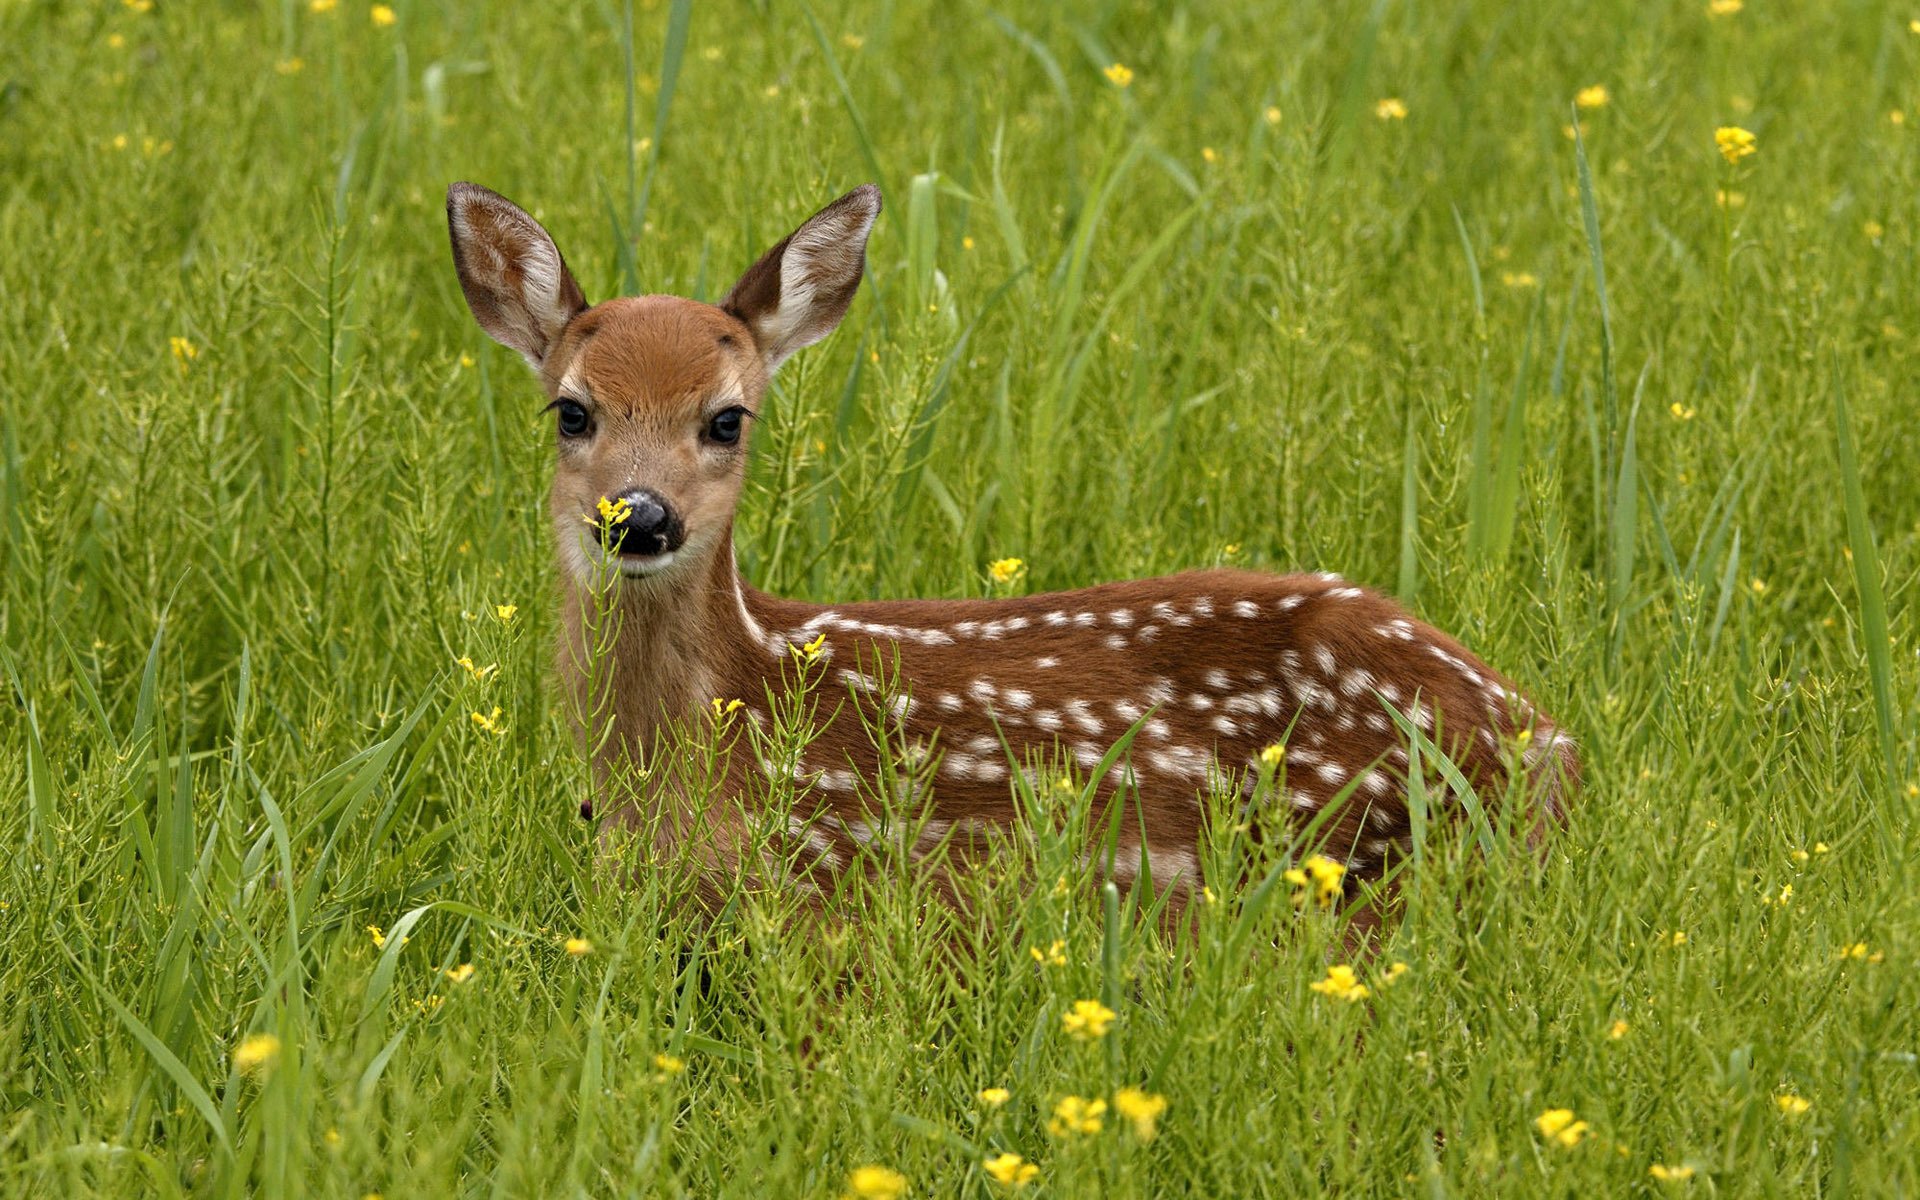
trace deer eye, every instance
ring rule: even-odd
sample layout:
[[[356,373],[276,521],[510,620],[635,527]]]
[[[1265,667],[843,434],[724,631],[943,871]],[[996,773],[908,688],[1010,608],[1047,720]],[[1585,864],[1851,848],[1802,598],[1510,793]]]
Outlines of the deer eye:
[[[561,400],[554,405],[557,413],[557,427],[561,436],[571,438],[583,437],[590,429],[590,419],[586,409],[578,403],[570,400]]]
[[[737,443],[741,433],[743,418],[751,414],[744,407],[736,406],[722,411],[711,419],[706,434],[709,440],[720,445],[731,445]]]

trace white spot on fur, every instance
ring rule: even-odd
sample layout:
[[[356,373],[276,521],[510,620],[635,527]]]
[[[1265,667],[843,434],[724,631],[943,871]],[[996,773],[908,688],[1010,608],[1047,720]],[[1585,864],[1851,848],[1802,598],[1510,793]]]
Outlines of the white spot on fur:
[[[1248,600],[1237,600],[1231,606],[1234,615],[1247,619],[1256,618],[1259,614],[1258,605]]]

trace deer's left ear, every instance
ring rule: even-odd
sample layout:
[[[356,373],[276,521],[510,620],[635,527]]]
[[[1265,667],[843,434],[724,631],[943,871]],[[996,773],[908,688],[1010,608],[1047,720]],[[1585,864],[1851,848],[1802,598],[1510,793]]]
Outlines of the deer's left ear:
[[[769,251],[742,276],[719,306],[749,326],[769,371],[795,351],[823,339],[841,322],[862,279],[867,238],[883,204],[878,187],[868,184],[857,188],[825,207]]]

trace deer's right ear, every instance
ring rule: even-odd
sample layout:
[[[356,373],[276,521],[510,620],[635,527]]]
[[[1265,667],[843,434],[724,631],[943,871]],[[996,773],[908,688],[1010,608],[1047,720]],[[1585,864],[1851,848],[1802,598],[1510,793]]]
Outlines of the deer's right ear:
[[[555,243],[540,224],[513,203],[487,188],[459,181],[448,188],[447,211],[454,262],[468,307],[479,325],[494,340],[521,353],[538,372],[569,320],[587,307],[583,293],[568,270]]]

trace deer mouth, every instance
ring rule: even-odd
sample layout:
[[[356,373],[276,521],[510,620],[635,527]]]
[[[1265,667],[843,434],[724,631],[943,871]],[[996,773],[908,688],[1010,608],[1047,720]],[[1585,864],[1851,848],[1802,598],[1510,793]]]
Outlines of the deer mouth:
[[[657,574],[669,568],[675,560],[676,552],[669,550],[652,554],[629,552],[618,553],[615,557],[620,572],[628,578],[639,578]]]

